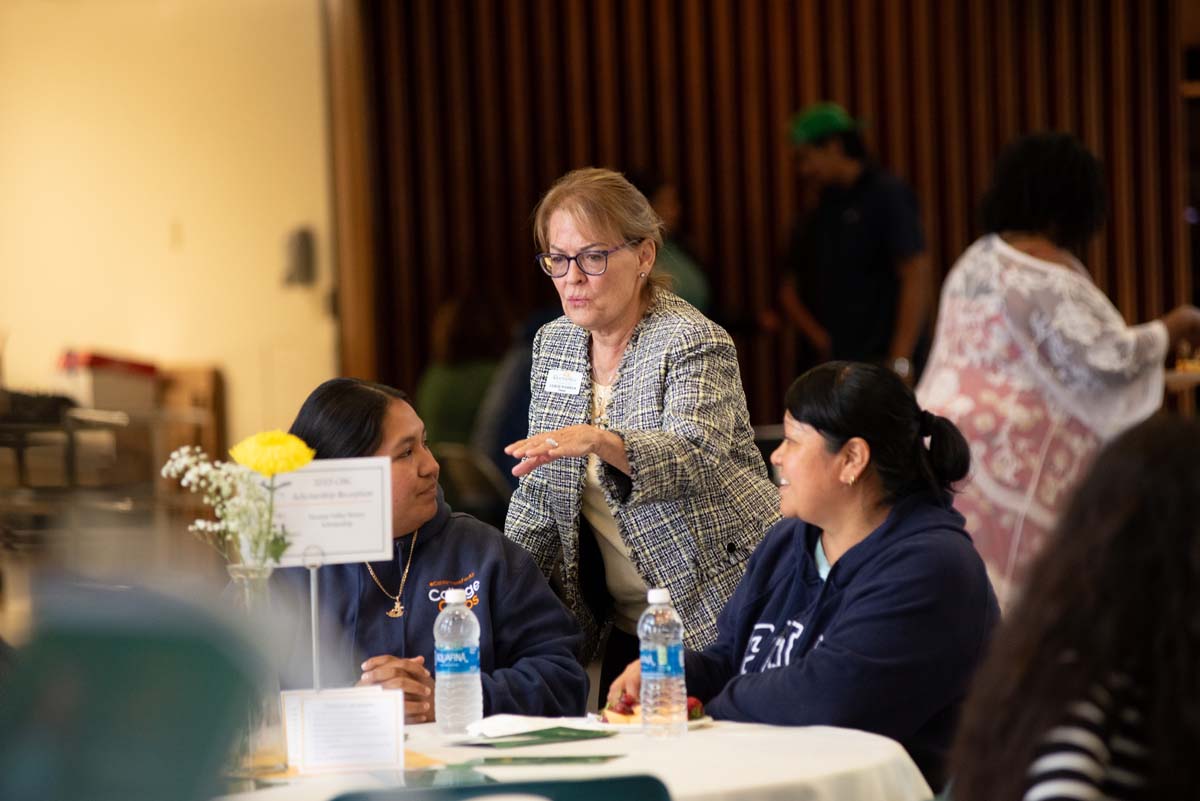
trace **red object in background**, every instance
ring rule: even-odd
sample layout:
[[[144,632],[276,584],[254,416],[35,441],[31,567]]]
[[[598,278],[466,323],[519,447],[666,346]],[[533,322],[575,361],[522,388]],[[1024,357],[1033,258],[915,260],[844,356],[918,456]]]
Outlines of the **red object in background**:
[[[59,369],[71,370],[80,368],[105,369],[152,377],[156,376],[158,372],[157,368],[153,363],[139,362],[89,351],[79,351],[67,350],[59,357]]]

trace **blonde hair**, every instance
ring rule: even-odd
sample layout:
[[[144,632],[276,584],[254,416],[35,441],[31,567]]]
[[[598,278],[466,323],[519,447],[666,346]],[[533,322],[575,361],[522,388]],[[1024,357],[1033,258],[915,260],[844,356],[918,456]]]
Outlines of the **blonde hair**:
[[[622,174],[608,169],[589,167],[571,171],[557,180],[540,200],[533,214],[533,227],[535,242],[540,250],[549,249],[549,223],[553,214],[561,210],[571,215],[579,225],[588,227],[598,234],[611,235],[621,242],[650,240],[656,244],[656,256],[663,246],[664,223],[644,195]],[[652,298],[657,292],[671,288],[670,276],[651,271],[642,290],[644,299]]]

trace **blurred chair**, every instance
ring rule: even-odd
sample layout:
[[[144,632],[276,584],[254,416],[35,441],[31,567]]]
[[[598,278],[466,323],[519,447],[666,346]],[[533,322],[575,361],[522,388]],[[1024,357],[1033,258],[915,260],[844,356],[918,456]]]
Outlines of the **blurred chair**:
[[[429,447],[441,467],[440,480],[446,500],[455,511],[468,513],[498,528],[503,528],[512,491],[493,462],[477,450],[457,443],[432,443]]]
[[[553,780],[506,782],[487,785],[405,788],[348,793],[336,797],[333,801],[464,801],[492,796],[528,796],[556,801],[670,801],[670,796],[664,784],[657,778],[647,775],[633,775],[579,780]]]
[[[39,592],[33,638],[14,654],[8,674],[0,678],[0,797],[8,801],[110,801],[140,799],[159,801],[200,801],[216,794],[237,726],[249,704],[260,662],[236,631],[200,609],[178,600],[140,589],[61,584],[48,592]]]

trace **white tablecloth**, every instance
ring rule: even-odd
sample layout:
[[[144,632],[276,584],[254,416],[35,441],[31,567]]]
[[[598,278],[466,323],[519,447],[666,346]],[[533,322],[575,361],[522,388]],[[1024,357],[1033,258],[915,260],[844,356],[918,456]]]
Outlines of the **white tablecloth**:
[[[586,778],[646,773],[662,779],[674,801],[714,801],[722,798],[743,801],[845,801],[926,801],[934,795],[903,747],[888,738],[859,731],[827,727],[776,727],[764,725],[717,722],[711,727],[689,731],[682,739],[653,739],[632,731],[607,738],[501,750],[452,745],[436,734],[432,725],[410,726],[407,748],[447,763],[462,762],[487,756],[513,756],[622,754],[620,758],[602,764],[483,767],[475,769],[499,781]],[[322,801],[356,786],[364,789],[381,786],[376,778],[363,776],[360,783],[353,777],[314,780],[287,787],[225,797],[225,801]]]

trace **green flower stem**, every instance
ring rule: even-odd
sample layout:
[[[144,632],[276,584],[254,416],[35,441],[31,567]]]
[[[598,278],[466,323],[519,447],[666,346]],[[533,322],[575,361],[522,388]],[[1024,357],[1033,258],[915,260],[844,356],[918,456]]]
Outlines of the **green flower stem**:
[[[276,476],[272,473],[268,489],[269,496],[268,507],[268,511],[266,523],[266,535],[256,545],[256,550],[260,548],[264,552],[257,554],[259,564],[265,564],[273,534],[273,514],[276,485],[275,486]]]

